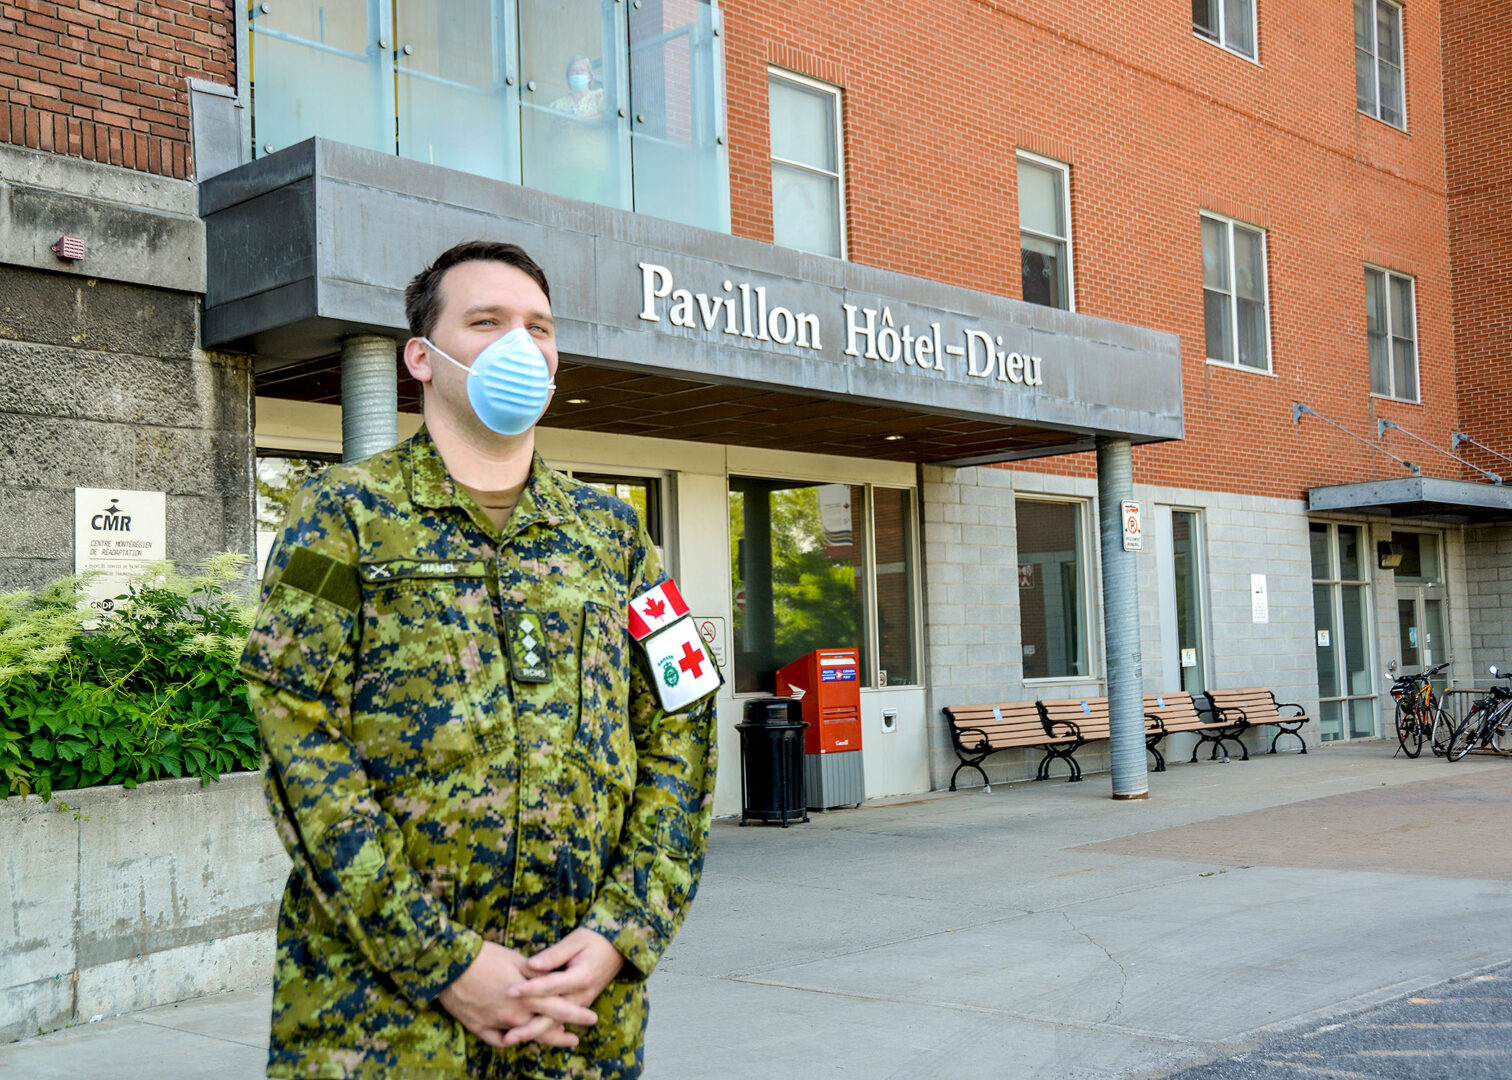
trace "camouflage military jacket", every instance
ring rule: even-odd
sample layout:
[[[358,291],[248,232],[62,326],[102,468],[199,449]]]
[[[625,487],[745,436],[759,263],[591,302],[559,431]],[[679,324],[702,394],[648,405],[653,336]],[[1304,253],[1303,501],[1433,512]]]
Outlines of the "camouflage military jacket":
[[[242,661],[265,746],[267,799],[293,864],[279,916],[269,1076],[454,1080],[459,1077],[619,1078],[639,1075],[646,1010],[643,981],[677,930],[697,887],[707,837],[714,772],[711,702],[671,715],[662,712],[627,630],[627,601],[664,578],[635,510],[536,461],[512,518],[500,532],[452,478],[424,430],[404,444],[355,466],[332,466],[298,492],[268,566],[260,609]],[[490,940],[531,955],[581,925],[603,933],[630,961],[594,1006],[600,1019],[572,1052],[531,1045],[499,1053],[469,1034],[435,1000]]]

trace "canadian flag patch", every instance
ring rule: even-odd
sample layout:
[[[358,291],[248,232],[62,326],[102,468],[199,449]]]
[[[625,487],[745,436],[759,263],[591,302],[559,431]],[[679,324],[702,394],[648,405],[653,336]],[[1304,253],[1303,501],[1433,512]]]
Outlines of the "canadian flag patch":
[[[686,614],[677,618],[649,636],[643,642],[660,703],[664,711],[671,713],[681,711],[722,686],[722,677],[692,617]]]
[[[669,578],[629,602],[628,628],[635,641],[642,641],[680,618],[689,615],[689,609],[673,581]]]

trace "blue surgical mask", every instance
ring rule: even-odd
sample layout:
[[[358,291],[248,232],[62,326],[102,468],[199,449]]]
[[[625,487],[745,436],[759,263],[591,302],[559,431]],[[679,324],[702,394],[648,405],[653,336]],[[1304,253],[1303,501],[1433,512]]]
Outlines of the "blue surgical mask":
[[[492,342],[479,352],[470,368],[453,358],[428,338],[420,338],[434,351],[468,373],[468,397],[473,409],[481,422],[492,431],[506,435],[519,435],[530,429],[541,416],[555,387],[544,356],[525,327],[517,327]]]
[[[589,75],[581,73],[574,73],[568,76],[568,83],[572,90],[581,90],[586,89],[590,85],[591,79]]]

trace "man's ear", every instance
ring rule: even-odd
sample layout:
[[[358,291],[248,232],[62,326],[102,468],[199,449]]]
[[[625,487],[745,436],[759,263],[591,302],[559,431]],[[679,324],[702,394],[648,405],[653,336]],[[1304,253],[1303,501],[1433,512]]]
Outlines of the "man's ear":
[[[421,338],[413,337],[406,342],[404,353],[404,361],[409,372],[418,382],[429,385],[433,378],[433,368],[430,348]]]

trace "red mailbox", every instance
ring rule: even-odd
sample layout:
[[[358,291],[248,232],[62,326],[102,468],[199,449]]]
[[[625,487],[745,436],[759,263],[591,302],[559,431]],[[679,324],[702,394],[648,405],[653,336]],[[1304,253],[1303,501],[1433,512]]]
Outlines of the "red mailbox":
[[[779,695],[796,697],[802,690],[802,717],[809,725],[805,734],[805,751],[809,754],[830,754],[860,751],[862,747],[860,708],[858,651],[854,649],[818,649],[780,669],[777,674],[776,691]]]

